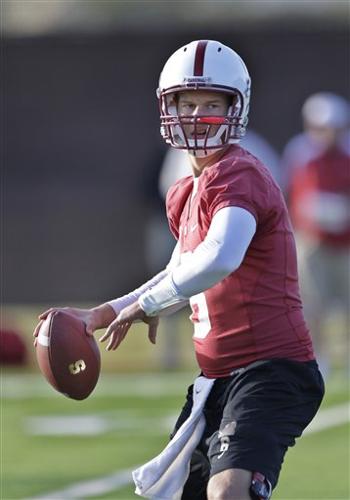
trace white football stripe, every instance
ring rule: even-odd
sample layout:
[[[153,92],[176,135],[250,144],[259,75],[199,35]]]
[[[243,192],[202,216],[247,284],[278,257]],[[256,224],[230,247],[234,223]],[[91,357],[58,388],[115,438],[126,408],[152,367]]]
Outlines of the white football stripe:
[[[49,345],[49,338],[45,335],[39,332],[39,334],[37,338],[37,342],[41,345],[45,347],[48,347]]]

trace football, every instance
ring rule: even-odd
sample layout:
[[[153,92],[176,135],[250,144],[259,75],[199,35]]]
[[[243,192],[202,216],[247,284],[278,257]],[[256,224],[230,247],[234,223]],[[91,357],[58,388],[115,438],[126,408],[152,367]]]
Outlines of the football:
[[[86,334],[85,325],[82,321],[63,311],[55,311],[46,318],[41,326],[36,343],[36,355],[38,364],[42,373],[49,383],[58,391],[68,397],[77,400],[82,400],[88,397],[96,386],[100,372],[100,351],[94,338]]]

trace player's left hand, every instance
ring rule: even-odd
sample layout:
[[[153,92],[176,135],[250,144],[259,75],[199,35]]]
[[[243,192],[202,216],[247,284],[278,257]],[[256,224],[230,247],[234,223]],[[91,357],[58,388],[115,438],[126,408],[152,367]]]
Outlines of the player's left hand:
[[[108,350],[115,350],[120,344],[125,337],[133,322],[137,320],[141,320],[148,325],[148,336],[151,343],[155,344],[159,319],[158,317],[148,317],[136,301],[135,303],[123,309],[114,321],[110,324],[105,333],[100,339],[101,343],[109,338],[109,342],[106,348]]]

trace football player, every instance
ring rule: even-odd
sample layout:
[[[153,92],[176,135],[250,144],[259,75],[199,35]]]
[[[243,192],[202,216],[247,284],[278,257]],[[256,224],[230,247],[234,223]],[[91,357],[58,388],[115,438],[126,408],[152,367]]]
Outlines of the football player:
[[[228,499],[232,500],[267,499],[276,485],[285,453],[316,414],[324,393],[323,381],[318,369],[308,329],[305,323],[299,292],[294,236],[281,192],[265,165],[238,145],[247,127],[251,84],[247,68],[238,54],[218,41],[199,40],[180,48],[167,61],[161,74],[157,93],[160,107],[161,133],[167,143],[189,154],[193,174],[180,180],[169,190],[166,205],[170,229],[178,241],[168,267],[134,292],[90,310],[69,309],[85,321],[88,333],[109,325],[101,340],[108,341],[107,350],[116,350],[134,321],[141,320],[149,325],[149,339],[155,343],[158,318],[164,311],[174,310],[190,303],[194,330],[194,346],[200,370],[204,376],[215,381],[204,407],[206,425],[201,439],[192,457],[190,473],[182,493],[182,499]],[[192,386],[188,389],[187,400],[175,427],[174,433],[189,416],[193,404]],[[39,316],[42,321],[52,309]]]
[[[324,377],[328,375],[334,364],[328,344],[329,316],[337,310],[337,328],[345,339],[350,331],[350,319],[349,308],[350,298],[349,279],[350,259],[350,134],[349,130],[350,116],[350,107],[348,101],[341,96],[328,92],[319,92],[308,97],[302,107],[303,132],[290,139],[286,145],[282,160],[285,173],[285,189],[289,204],[289,209],[295,233],[299,258],[300,284],[305,313],[313,338],[313,342],[321,371]],[[342,362],[348,376],[350,372],[350,362],[348,349],[342,349]]]

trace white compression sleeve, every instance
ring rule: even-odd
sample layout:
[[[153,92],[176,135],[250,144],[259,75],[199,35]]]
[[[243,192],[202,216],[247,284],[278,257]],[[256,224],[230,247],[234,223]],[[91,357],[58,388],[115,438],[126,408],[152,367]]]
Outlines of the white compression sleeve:
[[[118,315],[121,310],[135,302],[145,292],[153,287],[166,277],[170,272],[174,268],[179,265],[180,259],[180,253],[179,246],[178,242],[174,249],[170,260],[168,264],[165,269],[160,272],[148,281],[138,288],[131,292],[123,296],[113,300],[107,302],[113,309],[117,315]]]
[[[242,261],[256,230],[256,221],[252,214],[246,210],[239,207],[225,207],[217,212],[213,218],[205,240],[180,264],[175,268],[155,286],[141,295],[139,299],[139,304],[147,315],[155,315],[164,308],[197,294],[213,286],[238,268]]]

